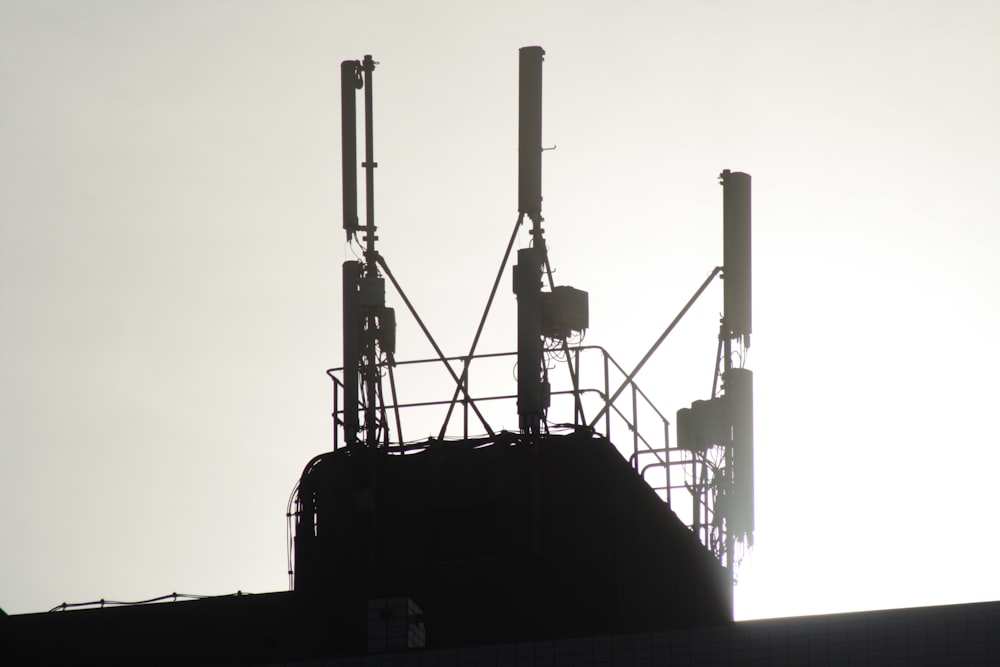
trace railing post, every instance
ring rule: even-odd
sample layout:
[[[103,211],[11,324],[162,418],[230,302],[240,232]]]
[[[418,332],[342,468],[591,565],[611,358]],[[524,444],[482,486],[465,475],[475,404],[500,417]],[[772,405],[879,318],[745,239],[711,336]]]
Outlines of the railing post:
[[[635,383],[631,382],[632,398],[632,419],[633,441],[633,450],[636,460],[638,459],[639,439],[637,418],[638,420],[637,401],[637,392]],[[638,469],[638,463],[636,463],[636,469]]]
[[[666,480],[666,500],[668,505],[672,510],[671,497],[670,454],[669,437],[669,424],[666,419],[662,419],[664,428],[664,453],[666,460],[665,470]]]
[[[603,361],[604,365],[604,401],[610,404],[609,364],[609,355],[607,351],[602,348]],[[610,422],[610,410],[605,410],[605,435],[608,440],[611,441]]]
[[[338,417],[338,398],[339,394],[338,389],[338,383],[334,377],[333,406],[333,410],[332,415],[334,423],[333,444],[333,451],[337,451],[339,442],[338,437],[338,428],[340,424],[340,420]]]
[[[578,347],[573,351],[576,371],[576,380],[573,385],[574,407],[574,426],[580,426],[582,418],[582,405],[580,393],[580,384],[579,379],[581,374],[580,357],[580,348]]]
[[[693,478],[691,494],[692,496],[692,529],[706,547],[708,546],[708,537],[707,532],[703,537],[701,533],[700,510],[700,490],[698,478],[698,471],[697,458],[692,452],[692,474]]]

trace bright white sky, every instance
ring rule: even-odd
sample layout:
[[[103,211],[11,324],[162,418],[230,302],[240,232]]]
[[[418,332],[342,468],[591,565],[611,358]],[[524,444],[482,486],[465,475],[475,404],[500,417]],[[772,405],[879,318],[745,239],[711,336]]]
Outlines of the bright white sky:
[[[375,55],[377,206],[381,251],[447,352],[467,349],[516,214],[517,48],[538,43],[546,49],[544,132],[545,227],[558,280],[591,292],[590,343],[603,344],[626,367],[633,366],[722,255],[720,170],[746,170],[754,179],[754,338],[748,361],[756,379],[757,541],[736,588],[736,616],[751,618],[996,599],[998,437],[993,423],[1000,363],[987,343],[1000,327],[1000,123],[1000,4],[993,2],[389,2],[0,2],[0,606],[10,613],[41,611],[63,602],[142,599],[172,592],[211,594],[285,589],[285,505],[307,459],[331,445],[330,387],[323,370],[340,364],[340,263],[351,256],[340,227],[339,62]],[[667,414],[709,393],[722,286],[715,286],[638,378]],[[505,276],[483,351],[514,348],[514,299]],[[400,358],[429,355],[392,294],[400,316]]]

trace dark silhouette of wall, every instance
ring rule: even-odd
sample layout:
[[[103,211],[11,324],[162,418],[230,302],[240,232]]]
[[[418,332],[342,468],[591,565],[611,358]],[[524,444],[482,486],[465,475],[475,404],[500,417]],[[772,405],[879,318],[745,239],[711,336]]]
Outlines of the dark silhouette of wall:
[[[532,444],[466,442],[430,444],[424,451],[403,456],[364,448],[335,451],[312,460],[300,482],[301,509],[296,530],[295,590],[303,596],[328,599],[344,607],[334,611],[359,639],[365,636],[356,612],[369,597],[411,597],[424,612],[428,646],[436,646],[656,630],[731,622],[731,586],[726,572],[605,439],[582,435],[538,437]]]

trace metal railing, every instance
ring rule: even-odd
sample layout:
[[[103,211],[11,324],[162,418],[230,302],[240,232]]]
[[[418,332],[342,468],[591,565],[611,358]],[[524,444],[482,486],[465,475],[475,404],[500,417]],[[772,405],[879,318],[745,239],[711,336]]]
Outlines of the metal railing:
[[[670,422],[634,380],[627,381],[627,388],[605,409],[611,389],[627,378],[626,370],[600,345],[568,347],[580,380],[575,384],[568,373],[557,372],[559,350],[550,352],[549,374],[551,405],[548,411],[547,425],[551,428],[560,427],[589,428],[586,415],[603,413],[597,432],[615,444],[629,463],[668,504],[671,490],[679,488],[670,477],[670,464],[669,430]],[[475,354],[464,377],[464,389],[454,401],[461,417],[457,425],[449,425],[445,437],[467,439],[477,434],[470,433],[470,407],[476,402],[485,415],[516,420],[516,394],[500,390],[508,375],[503,372],[503,363],[514,370],[517,352]],[[439,357],[395,362],[393,383],[399,385],[406,384],[406,375],[415,374],[417,391],[430,399],[386,403],[374,412],[380,416],[381,444],[390,447],[408,445],[406,451],[412,451],[419,440],[406,441],[397,425],[395,433],[388,435],[391,425],[385,417],[389,414],[406,413],[408,424],[413,414],[420,413],[420,422],[431,433],[438,433],[441,424],[434,421],[434,412],[440,412],[442,420],[453,401],[449,398],[437,399],[433,396],[453,396],[455,387],[452,378],[428,379],[430,368],[443,362]],[[342,367],[326,371],[333,383],[333,449],[343,447],[342,436],[344,419]],[[630,434],[630,447],[614,440],[623,430]],[[663,478],[651,481],[647,474],[656,470],[663,470]],[[465,364],[467,356],[452,356],[445,360]],[[479,380],[485,389],[478,394],[474,380]],[[559,420],[558,414],[572,415],[571,421]],[[378,369],[385,375],[389,370],[383,363]],[[432,442],[437,438],[430,436],[425,441]],[[405,421],[397,416],[396,425]],[[364,406],[359,404],[356,409],[363,412]]]

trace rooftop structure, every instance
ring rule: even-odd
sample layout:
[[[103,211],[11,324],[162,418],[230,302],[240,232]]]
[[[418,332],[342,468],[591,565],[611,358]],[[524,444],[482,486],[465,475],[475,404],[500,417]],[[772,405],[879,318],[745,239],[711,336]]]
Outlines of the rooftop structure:
[[[751,339],[750,176],[741,172],[722,171],[724,256],[634,369],[627,373],[602,349],[580,344],[579,335],[590,326],[587,292],[555,283],[542,225],[542,49],[534,45],[520,49],[518,215],[478,329],[467,354],[449,357],[441,350],[377,247],[374,186],[373,76],[377,64],[372,56],[342,62],[343,226],[349,242],[356,243],[361,258],[343,263],[343,366],[329,373],[334,382],[334,446],[307,463],[289,506],[291,592],[7,618],[1,627],[20,657],[45,661],[82,656],[128,661],[169,637],[172,646],[154,654],[175,662],[190,654],[211,662],[295,661],[378,653],[728,626],[732,621],[732,587],[739,553],[753,543],[753,421],[751,372],[739,363]],[[719,275],[726,281],[712,396],[679,410],[675,442],[671,443],[669,421],[638,386],[635,377],[695,302]],[[477,345],[521,231],[530,239],[517,253],[511,281],[517,302],[517,351],[482,355]],[[396,309],[387,305],[387,282],[439,355],[430,361],[396,359]],[[442,366],[453,383],[449,396],[397,397],[396,373],[426,363]],[[491,360],[515,365],[517,390],[502,395],[477,395],[470,378]],[[420,409],[441,420],[437,437],[408,442],[402,435],[407,416]],[[358,216],[356,91],[363,90],[365,217]],[[494,429],[489,415],[508,409],[517,415],[517,431]],[[612,429],[628,435],[628,443],[612,443]],[[598,374],[584,373],[588,357],[595,357]]]

